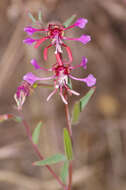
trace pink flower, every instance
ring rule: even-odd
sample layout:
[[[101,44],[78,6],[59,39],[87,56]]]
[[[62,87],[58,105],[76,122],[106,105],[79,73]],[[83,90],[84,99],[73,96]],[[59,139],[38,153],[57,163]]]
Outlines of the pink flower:
[[[72,53],[69,47],[65,44],[64,45],[64,40],[73,40],[82,42],[84,44],[88,43],[91,39],[89,35],[82,35],[81,37],[77,38],[68,38],[64,36],[64,31],[75,27],[84,28],[88,21],[86,20],[88,19],[80,18],[74,23],[74,24],[70,26],[65,28],[63,25],[59,24],[49,24],[47,29],[37,29],[30,26],[24,28],[24,31],[31,35],[36,32],[47,32],[45,36],[42,38],[35,40],[36,39],[26,38],[24,41],[24,43],[26,43],[30,45],[34,42],[36,41],[35,48],[37,48],[45,41],[49,39],[51,40],[51,41],[50,45],[45,48],[44,51],[44,58],[45,62],[47,59],[47,55],[48,49],[52,47],[53,46],[55,46],[56,50],[55,49],[55,54],[59,53],[63,53],[63,49],[62,49],[64,46],[68,54],[69,60],[69,62],[72,62]]]
[[[14,98],[17,104],[18,110],[21,110],[27,96],[29,96],[30,93],[32,89],[31,85],[26,81],[23,81],[21,85],[19,86],[15,95],[14,94]]]
[[[69,88],[69,86],[68,81],[69,77],[75,80],[81,81],[86,83],[88,87],[94,86],[96,82],[96,78],[91,74],[90,74],[85,78],[77,78],[71,75],[70,72],[70,71],[75,68],[70,65],[71,64],[63,63],[60,54],[58,54],[60,53],[56,54],[57,63],[56,64],[52,66],[52,70],[54,73],[52,76],[48,77],[39,77],[35,75],[32,73],[26,73],[28,74],[24,75],[23,80],[25,81],[32,86],[35,82],[39,81],[40,82],[46,80],[53,80],[54,84],[54,89],[52,93],[47,97],[47,101],[49,101],[52,96],[59,90],[59,94],[62,100],[66,105],[67,103],[67,101],[64,96],[64,92],[65,92],[71,95],[73,94],[78,96],[79,94],[79,93]],[[87,58],[83,57],[82,60],[81,64],[78,66],[84,66],[82,67],[86,68]],[[34,59],[31,60],[32,65],[34,65],[36,69],[41,69],[41,67],[39,67],[36,60]]]

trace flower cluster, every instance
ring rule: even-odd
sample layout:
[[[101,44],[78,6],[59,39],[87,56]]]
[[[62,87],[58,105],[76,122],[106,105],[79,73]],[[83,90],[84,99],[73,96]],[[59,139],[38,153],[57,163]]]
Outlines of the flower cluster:
[[[67,30],[75,27],[84,28],[87,23],[87,19],[81,18],[79,18],[75,23],[70,26],[66,27],[60,24],[49,24],[47,29],[40,29],[34,28],[30,26],[25,27],[24,30],[27,34],[31,36],[32,35],[36,32],[45,32],[45,36],[39,39],[29,37],[22,41],[29,45],[35,43],[35,48],[38,48],[44,41],[49,40],[50,40],[50,44],[45,48],[43,53],[45,62],[47,59],[47,53],[49,48],[53,46],[55,49],[54,55],[55,53],[56,60],[55,64],[52,64],[52,67],[49,69],[41,67],[37,62],[36,59],[32,59],[30,63],[33,65],[36,70],[42,70],[46,71],[51,72],[51,76],[47,77],[41,77],[35,76],[32,72],[28,73],[23,76],[23,83],[19,86],[15,95],[15,99],[17,103],[18,109],[21,109],[27,95],[28,97],[34,84],[41,83],[41,81],[52,80],[53,82],[54,89],[49,95],[47,98],[47,102],[58,90],[61,98],[64,103],[66,104],[68,103],[66,98],[66,95],[71,95],[73,94],[78,96],[80,94],[79,93],[70,88],[69,81],[71,79],[81,81],[85,83],[88,87],[92,87],[96,82],[96,78],[91,74],[90,74],[85,78],[76,78],[75,76],[71,75],[71,71],[79,67],[82,67],[85,71],[87,68],[87,58],[83,57],[81,63],[75,66],[72,66],[72,53],[70,47],[65,44],[64,41],[67,40],[74,40],[79,41],[84,44],[88,43],[91,39],[92,38],[88,35],[83,35],[78,38],[69,38],[64,35],[64,32]],[[67,52],[69,58],[67,62],[64,62],[63,57],[62,59],[63,52],[63,48],[65,48]]]

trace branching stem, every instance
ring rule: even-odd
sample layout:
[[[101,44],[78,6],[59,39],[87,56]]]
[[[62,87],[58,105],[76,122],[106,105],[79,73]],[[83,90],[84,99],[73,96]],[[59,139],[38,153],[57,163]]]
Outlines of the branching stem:
[[[24,117],[20,117],[22,118],[22,123],[24,126],[26,130],[27,135],[31,143],[34,150],[42,161],[44,158],[44,157],[40,152],[36,144],[35,145],[32,139],[32,135],[30,130],[30,126],[28,124],[23,118]],[[64,184],[63,183],[53,170],[49,165],[46,165],[46,167],[53,176],[57,181],[64,189],[65,190],[66,190],[66,185]]]

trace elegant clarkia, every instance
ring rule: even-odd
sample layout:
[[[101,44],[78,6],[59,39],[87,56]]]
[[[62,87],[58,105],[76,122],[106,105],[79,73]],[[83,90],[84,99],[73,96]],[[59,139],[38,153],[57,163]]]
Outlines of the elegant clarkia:
[[[34,34],[36,32],[45,32],[45,33],[44,37],[38,38],[38,39],[30,37],[26,38],[23,42],[30,45],[34,43],[35,43],[35,48],[38,48],[42,43],[48,41],[46,40],[50,40],[50,44],[44,49],[44,60],[47,60],[47,53],[49,48],[53,46],[55,47],[54,56],[55,54],[56,60],[55,64],[52,64],[50,69],[41,66],[37,63],[36,59],[32,59],[30,63],[32,64],[36,71],[37,70],[41,70],[46,71],[51,73],[51,75],[46,77],[37,76],[30,72],[24,75],[22,84],[18,87],[17,91],[14,97],[17,103],[18,109],[21,109],[23,104],[24,104],[26,97],[30,95],[30,92],[34,89],[34,85],[38,86],[38,84],[41,85],[41,81],[46,81],[48,80],[53,82],[52,85],[54,89],[53,90],[47,97],[47,101],[49,101],[52,96],[57,92],[59,92],[59,94],[62,100],[65,104],[68,104],[66,97],[66,95],[71,95],[73,94],[79,96],[79,92],[74,91],[70,86],[69,82],[71,79],[83,82],[89,87],[95,86],[96,82],[96,78],[91,74],[90,74],[85,78],[80,78],[76,77],[71,74],[71,71],[79,67],[82,67],[85,71],[87,68],[87,58],[83,56],[82,59],[81,63],[73,66],[72,63],[72,53],[70,47],[65,44],[65,40],[73,40],[82,42],[84,44],[88,43],[91,39],[92,38],[88,35],[83,35],[78,38],[72,38],[66,37],[64,33],[65,33],[66,30],[71,29],[75,27],[84,28],[87,23],[87,19],[82,18],[78,18],[75,23],[67,27],[63,25],[59,24],[49,24],[47,29],[41,29],[33,28],[32,26],[28,26],[24,28],[24,31],[30,36]],[[65,48],[68,54],[69,60],[64,62],[63,58],[64,48]]]
[[[75,22],[75,23],[70,26],[65,28],[63,25],[59,24],[49,24],[47,29],[40,29],[34,28],[30,26],[25,27],[24,30],[30,36],[36,32],[45,32],[45,34],[43,38],[37,39],[29,37],[22,41],[25,43],[30,45],[34,43],[35,43],[35,46],[33,47],[37,48],[45,41],[49,39],[50,39],[51,43],[44,49],[44,59],[47,60],[47,52],[50,47],[55,46],[55,54],[59,52],[62,53],[64,53],[63,52],[62,48],[64,47],[65,48],[67,52],[69,57],[69,61],[72,61],[72,53],[69,47],[63,42],[66,40],[70,40],[79,41],[84,44],[88,43],[91,39],[92,38],[88,35],[83,35],[78,38],[70,38],[65,36],[64,33],[66,30],[71,29],[75,27],[84,28],[88,21],[86,20],[88,19],[80,18]]]

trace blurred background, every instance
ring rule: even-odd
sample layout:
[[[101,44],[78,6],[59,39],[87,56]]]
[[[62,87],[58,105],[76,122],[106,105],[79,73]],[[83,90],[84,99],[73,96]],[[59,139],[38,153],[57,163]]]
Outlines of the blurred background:
[[[35,71],[29,61],[33,58],[39,60],[43,65],[48,66],[55,62],[53,55],[54,48],[50,49],[47,63],[44,63],[42,54],[44,45],[37,50],[30,46],[23,44],[22,40],[27,36],[22,29],[31,23],[30,18],[26,15],[29,10],[32,14],[37,17],[38,10],[42,10],[43,20],[43,27],[46,27],[49,22],[58,21],[62,23],[72,15],[76,14],[78,18],[83,17],[88,19],[88,23],[85,29],[75,29],[66,33],[72,37],[78,37],[84,33],[92,35],[92,41],[85,46],[79,43],[71,42],[66,43],[71,47],[73,54],[73,64],[79,64],[82,56],[88,57],[88,70],[85,72],[79,68],[73,74],[80,77],[87,76],[88,73],[92,73],[97,79],[96,91],[88,105],[81,115],[79,124],[73,126],[74,150],[73,190],[126,190],[126,93],[126,66],[125,62],[126,58],[126,1],[124,0],[63,0],[1,0],[0,3],[0,114],[7,113],[13,113],[18,114],[16,110],[16,105],[13,96],[25,73]],[[24,127],[19,123],[8,121],[0,124],[0,190],[55,190],[61,189],[46,168],[32,166],[32,162],[39,160],[27,138]],[[51,89],[38,88],[27,100],[23,107],[23,112],[25,117],[31,126],[32,131],[40,120],[44,123],[42,128],[39,146],[40,150],[46,157],[59,152],[63,152],[63,128],[66,124],[64,112],[64,106],[59,96],[55,95],[47,104],[46,99]],[[82,97],[89,89],[80,82],[73,82],[73,89],[81,93]],[[70,109],[78,98],[78,97],[71,96]],[[59,175],[59,164],[53,167]],[[46,73],[42,72],[38,76],[46,76]]]

